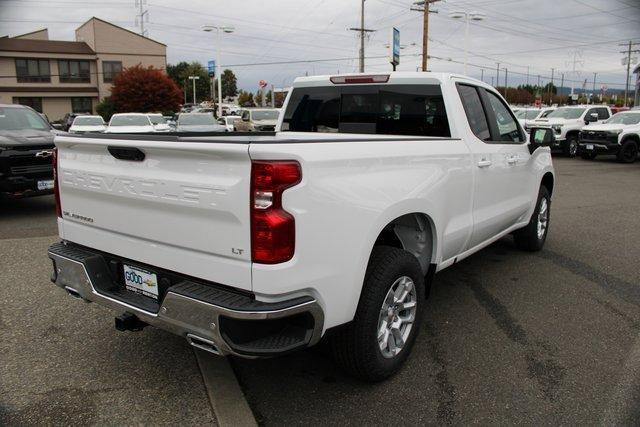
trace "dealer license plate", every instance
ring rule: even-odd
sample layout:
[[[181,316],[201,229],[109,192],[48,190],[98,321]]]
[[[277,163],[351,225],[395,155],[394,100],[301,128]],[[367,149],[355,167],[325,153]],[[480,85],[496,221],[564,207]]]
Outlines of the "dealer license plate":
[[[125,286],[127,290],[138,293],[157,300],[158,298],[158,283],[157,276],[155,273],[136,267],[124,264],[123,266],[125,282]]]
[[[587,150],[592,150],[594,149],[594,145],[592,144],[587,144],[586,147]]]
[[[40,190],[46,190],[53,189],[54,185],[53,180],[44,180],[42,181],[38,181],[37,184],[37,189]]]

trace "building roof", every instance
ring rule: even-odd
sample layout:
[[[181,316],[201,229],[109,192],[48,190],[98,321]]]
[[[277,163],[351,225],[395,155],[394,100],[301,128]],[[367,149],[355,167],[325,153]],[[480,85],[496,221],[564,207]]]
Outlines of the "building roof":
[[[167,45],[132,31],[99,18],[94,16],[86,21],[77,28],[80,28],[87,24],[93,20],[99,21],[103,23],[116,28],[127,32],[133,35],[144,39],[155,43],[166,47]]]
[[[61,41],[43,40],[25,39],[5,38],[0,38],[0,51],[26,52],[49,53],[83,54],[95,54],[95,52],[84,42]]]

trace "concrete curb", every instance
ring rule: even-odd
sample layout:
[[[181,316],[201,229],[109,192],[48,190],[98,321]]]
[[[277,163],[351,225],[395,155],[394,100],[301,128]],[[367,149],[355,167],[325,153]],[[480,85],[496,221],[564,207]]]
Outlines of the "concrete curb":
[[[225,357],[219,357],[198,349],[194,349],[196,357],[204,382],[211,405],[218,423],[221,427],[232,426],[245,426],[249,427],[258,426],[253,414],[238,383],[234,373],[228,361]]]

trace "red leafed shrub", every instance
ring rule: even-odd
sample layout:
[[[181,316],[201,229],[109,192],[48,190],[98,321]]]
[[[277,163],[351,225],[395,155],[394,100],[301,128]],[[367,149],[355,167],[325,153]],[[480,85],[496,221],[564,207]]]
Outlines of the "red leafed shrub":
[[[110,99],[115,107],[116,112],[162,112],[177,111],[183,102],[182,92],[174,82],[160,70],[153,67],[144,68],[140,64],[126,69],[114,78]]]

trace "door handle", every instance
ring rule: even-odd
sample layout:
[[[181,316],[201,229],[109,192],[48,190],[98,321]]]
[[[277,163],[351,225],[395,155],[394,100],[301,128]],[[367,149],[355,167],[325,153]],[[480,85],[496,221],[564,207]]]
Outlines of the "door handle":
[[[482,159],[478,162],[477,166],[481,168],[488,167],[492,164],[492,161],[487,159]]]
[[[518,159],[517,156],[510,156],[512,157],[507,157],[507,162],[509,165],[513,165],[517,163]]]

